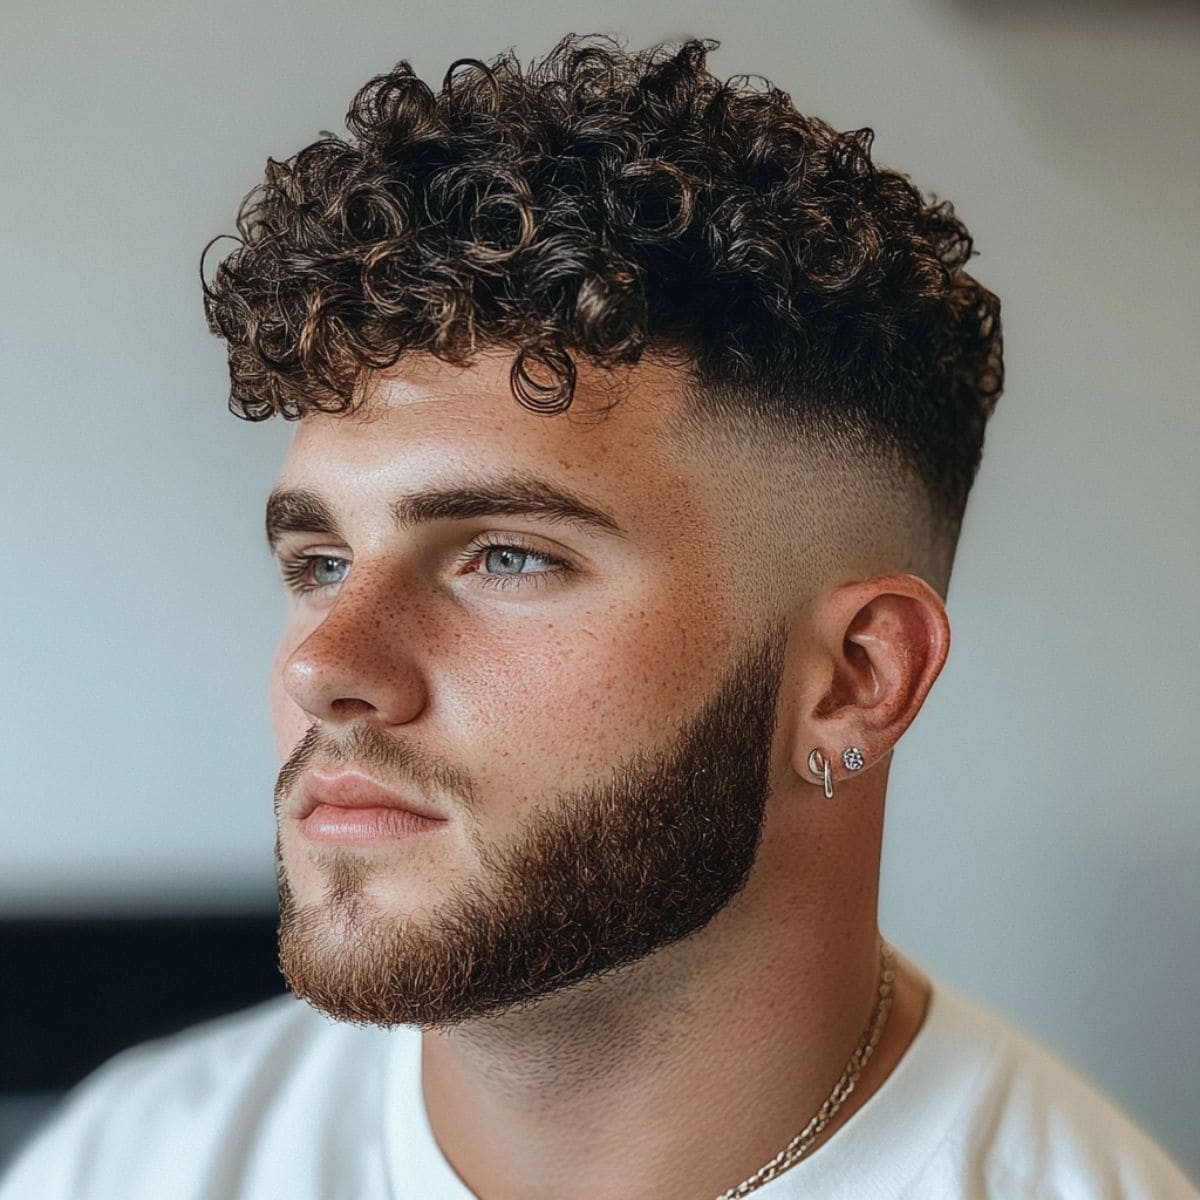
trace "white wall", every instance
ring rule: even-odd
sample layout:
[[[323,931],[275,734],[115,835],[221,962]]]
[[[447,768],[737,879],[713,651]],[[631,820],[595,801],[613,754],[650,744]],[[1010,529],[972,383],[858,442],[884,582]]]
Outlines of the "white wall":
[[[1198,642],[1196,331],[1197,19],[1153,3],[1120,8],[1007,6],[785,0],[525,3],[303,2],[63,4],[7,0],[3,10],[0,347],[3,584],[0,588],[0,902],[8,913],[75,908],[268,907],[273,898],[270,748],[263,685],[280,602],[260,538],[261,507],[289,429],[278,422],[252,427],[227,414],[223,349],[204,329],[195,263],[205,240],[231,227],[236,200],[259,178],[267,154],[284,157],[340,121],[355,87],[402,56],[435,81],[453,58],[515,46],[523,56],[544,52],[563,32],[616,31],[636,44],[691,33],[721,37],[714,70],[762,72],[840,128],[874,127],[875,156],[956,205],[982,250],[973,269],[1003,300],[1009,384],[990,432],[950,591],[952,659],[895,759],[884,880],[884,932],[933,971],[1015,1019],[1092,1077],[1200,1175],[1200,1038],[1195,1013],[1200,977]]]

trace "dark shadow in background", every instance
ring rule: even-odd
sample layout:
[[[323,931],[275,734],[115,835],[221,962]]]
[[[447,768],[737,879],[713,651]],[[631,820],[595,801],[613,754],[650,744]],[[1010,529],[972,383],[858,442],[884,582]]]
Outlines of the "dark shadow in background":
[[[283,993],[286,989],[276,963],[276,915],[61,918],[0,921],[0,1167],[57,1103],[64,1091],[121,1049]]]
[[[1131,18],[1131,22],[1141,18],[1159,15],[1197,15],[1197,0],[945,0],[944,6],[948,13],[994,20],[999,22],[1026,16],[1044,15],[1048,17],[1070,16],[1074,19],[1115,15]]]

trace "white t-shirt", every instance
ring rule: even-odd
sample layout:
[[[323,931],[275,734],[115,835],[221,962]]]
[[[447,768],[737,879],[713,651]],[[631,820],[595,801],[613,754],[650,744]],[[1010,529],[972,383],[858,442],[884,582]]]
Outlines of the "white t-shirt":
[[[442,1154],[426,1119],[421,1090],[421,1037],[415,1027],[387,1031],[335,1023],[291,996],[119,1054],[80,1085],[0,1183],[2,1200],[476,1200]],[[909,1049],[882,1087],[819,1149],[754,1194],[766,1200],[1200,1200],[1200,1193],[1145,1134],[1047,1052],[985,1010],[935,982],[925,1021]]]

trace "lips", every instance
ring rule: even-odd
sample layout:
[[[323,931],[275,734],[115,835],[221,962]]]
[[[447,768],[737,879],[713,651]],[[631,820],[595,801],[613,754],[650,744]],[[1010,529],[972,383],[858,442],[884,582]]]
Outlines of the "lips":
[[[304,772],[297,795],[296,818],[302,820],[311,815],[318,806],[325,805],[343,809],[391,809],[412,814],[429,820],[442,821],[447,819],[444,815],[419,801],[391,790],[359,771],[347,770],[331,772],[310,769]]]

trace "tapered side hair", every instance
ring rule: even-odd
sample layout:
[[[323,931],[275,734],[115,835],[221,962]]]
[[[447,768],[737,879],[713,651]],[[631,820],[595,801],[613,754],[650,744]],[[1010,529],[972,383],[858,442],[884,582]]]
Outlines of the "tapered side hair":
[[[228,346],[232,410],[249,420],[351,410],[363,372],[386,369],[412,351],[467,366],[478,349],[511,348],[513,398],[532,410],[553,415],[572,404],[578,360],[610,368],[656,354],[680,366],[699,411],[760,413],[768,429],[820,434],[850,454],[874,447],[898,457],[924,487],[934,523],[955,540],[1003,379],[1000,301],[962,269],[976,250],[950,201],[927,200],[907,176],[871,162],[872,128],[843,132],[798,111],[787,93],[758,76],[719,79],[706,66],[717,41],[694,39],[631,52],[611,37],[571,35],[524,68],[513,53],[452,63],[436,92],[405,61],[363,85],[348,110],[346,138],[327,132],[285,161],[268,160],[265,178],[244,200],[237,216],[238,245],[204,282],[206,320]]]

